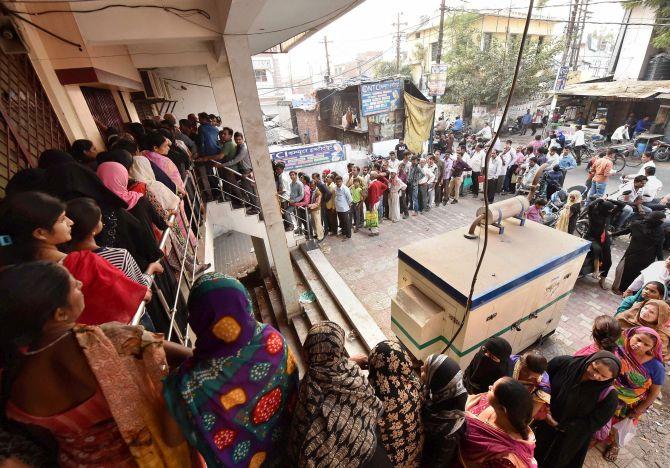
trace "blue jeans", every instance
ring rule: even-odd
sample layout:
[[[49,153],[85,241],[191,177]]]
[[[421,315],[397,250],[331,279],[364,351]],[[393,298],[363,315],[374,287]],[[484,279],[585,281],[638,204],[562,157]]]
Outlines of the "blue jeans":
[[[587,195],[587,199],[589,199],[593,197],[593,196],[598,197],[602,197],[605,193],[606,188],[608,183],[604,182],[592,182],[592,184]]]
[[[411,199],[408,204],[413,211],[418,212],[419,210],[419,189],[418,185],[412,185],[411,188]]]

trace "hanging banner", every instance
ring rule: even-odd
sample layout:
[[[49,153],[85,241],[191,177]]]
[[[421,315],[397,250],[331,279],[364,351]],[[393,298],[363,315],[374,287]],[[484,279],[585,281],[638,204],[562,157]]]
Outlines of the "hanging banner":
[[[554,87],[554,91],[559,91],[565,88],[568,79],[569,67],[563,66],[558,69]]]
[[[360,96],[362,116],[367,116],[375,114],[392,112],[402,106],[402,80],[399,79],[395,80],[389,80],[376,83],[360,84]]]
[[[448,66],[445,64],[431,64],[431,71],[428,83],[428,91],[430,96],[442,96],[445,92],[447,81],[447,72]]]
[[[312,166],[337,162],[345,160],[346,156],[342,143],[337,141],[329,141],[316,144],[291,147],[280,151],[270,152],[272,161],[276,163],[282,161],[285,165],[286,171]]]

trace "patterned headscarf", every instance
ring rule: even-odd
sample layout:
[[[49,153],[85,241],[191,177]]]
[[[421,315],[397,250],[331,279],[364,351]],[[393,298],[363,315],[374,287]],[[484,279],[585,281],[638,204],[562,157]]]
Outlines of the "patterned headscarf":
[[[357,365],[347,360],[344,347],[345,334],[341,327],[333,322],[326,321],[317,324],[311,328],[302,348],[309,364],[301,386],[292,426],[289,447],[295,463],[300,467],[358,467],[372,457],[377,446],[376,422],[382,411],[382,405]]]
[[[389,458],[393,465],[397,467],[407,467],[418,466],[421,460],[421,454],[423,442],[423,426],[421,418],[421,408],[423,396],[422,384],[412,370],[410,358],[398,342],[389,340],[378,343],[371,351],[369,357],[369,380],[378,398],[382,401],[384,412],[379,422],[382,442]]]
[[[263,461],[276,459],[278,455],[274,453],[281,445],[290,421],[287,406],[294,400],[297,377],[296,367],[283,336],[270,326],[255,321],[248,292],[238,280],[216,273],[202,275],[195,283],[189,298],[189,323],[197,338],[194,356],[182,364],[179,369],[165,379],[164,394],[168,408],[192,446],[198,449],[209,466],[244,467],[262,465]]]

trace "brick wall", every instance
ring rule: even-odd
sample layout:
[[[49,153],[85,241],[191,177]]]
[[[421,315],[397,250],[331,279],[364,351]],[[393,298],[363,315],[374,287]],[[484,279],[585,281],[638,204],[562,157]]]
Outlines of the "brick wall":
[[[308,111],[301,109],[295,109],[295,113],[298,127],[298,133],[303,143],[306,143],[307,134],[309,131],[309,138],[310,142],[314,142],[319,141],[318,115],[317,111]]]

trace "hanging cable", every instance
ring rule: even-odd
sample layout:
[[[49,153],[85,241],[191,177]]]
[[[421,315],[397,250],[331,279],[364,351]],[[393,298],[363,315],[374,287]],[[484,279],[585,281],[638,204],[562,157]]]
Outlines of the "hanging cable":
[[[78,48],[79,51],[83,51],[83,46],[80,44],[69,40],[39,25],[23,17],[18,13],[0,6],[0,10],[8,15],[13,17],[32,26],[41,31],[67,44]]]
[[[477,281],[478,275],[484,260],[488,245],[489,210],[488,195],[489,186],[488,171],[490,155],[494,145],[499,136],[497,131],[489,143],[485,158],[484,171],[485,176],[484,181],[484,241],[481,253],[472,280],[467,300],[463,318],[458,328],[441,353],[448,351],[462,330],[469,313],[472,306],[472,299]],[[505,121],[511,102],[518,77],[522,59],[525,44],[532,15],[534,0],[530,0],[522,36],[516,62],[515,69],[503,112],[501,118],[501,122]]]

